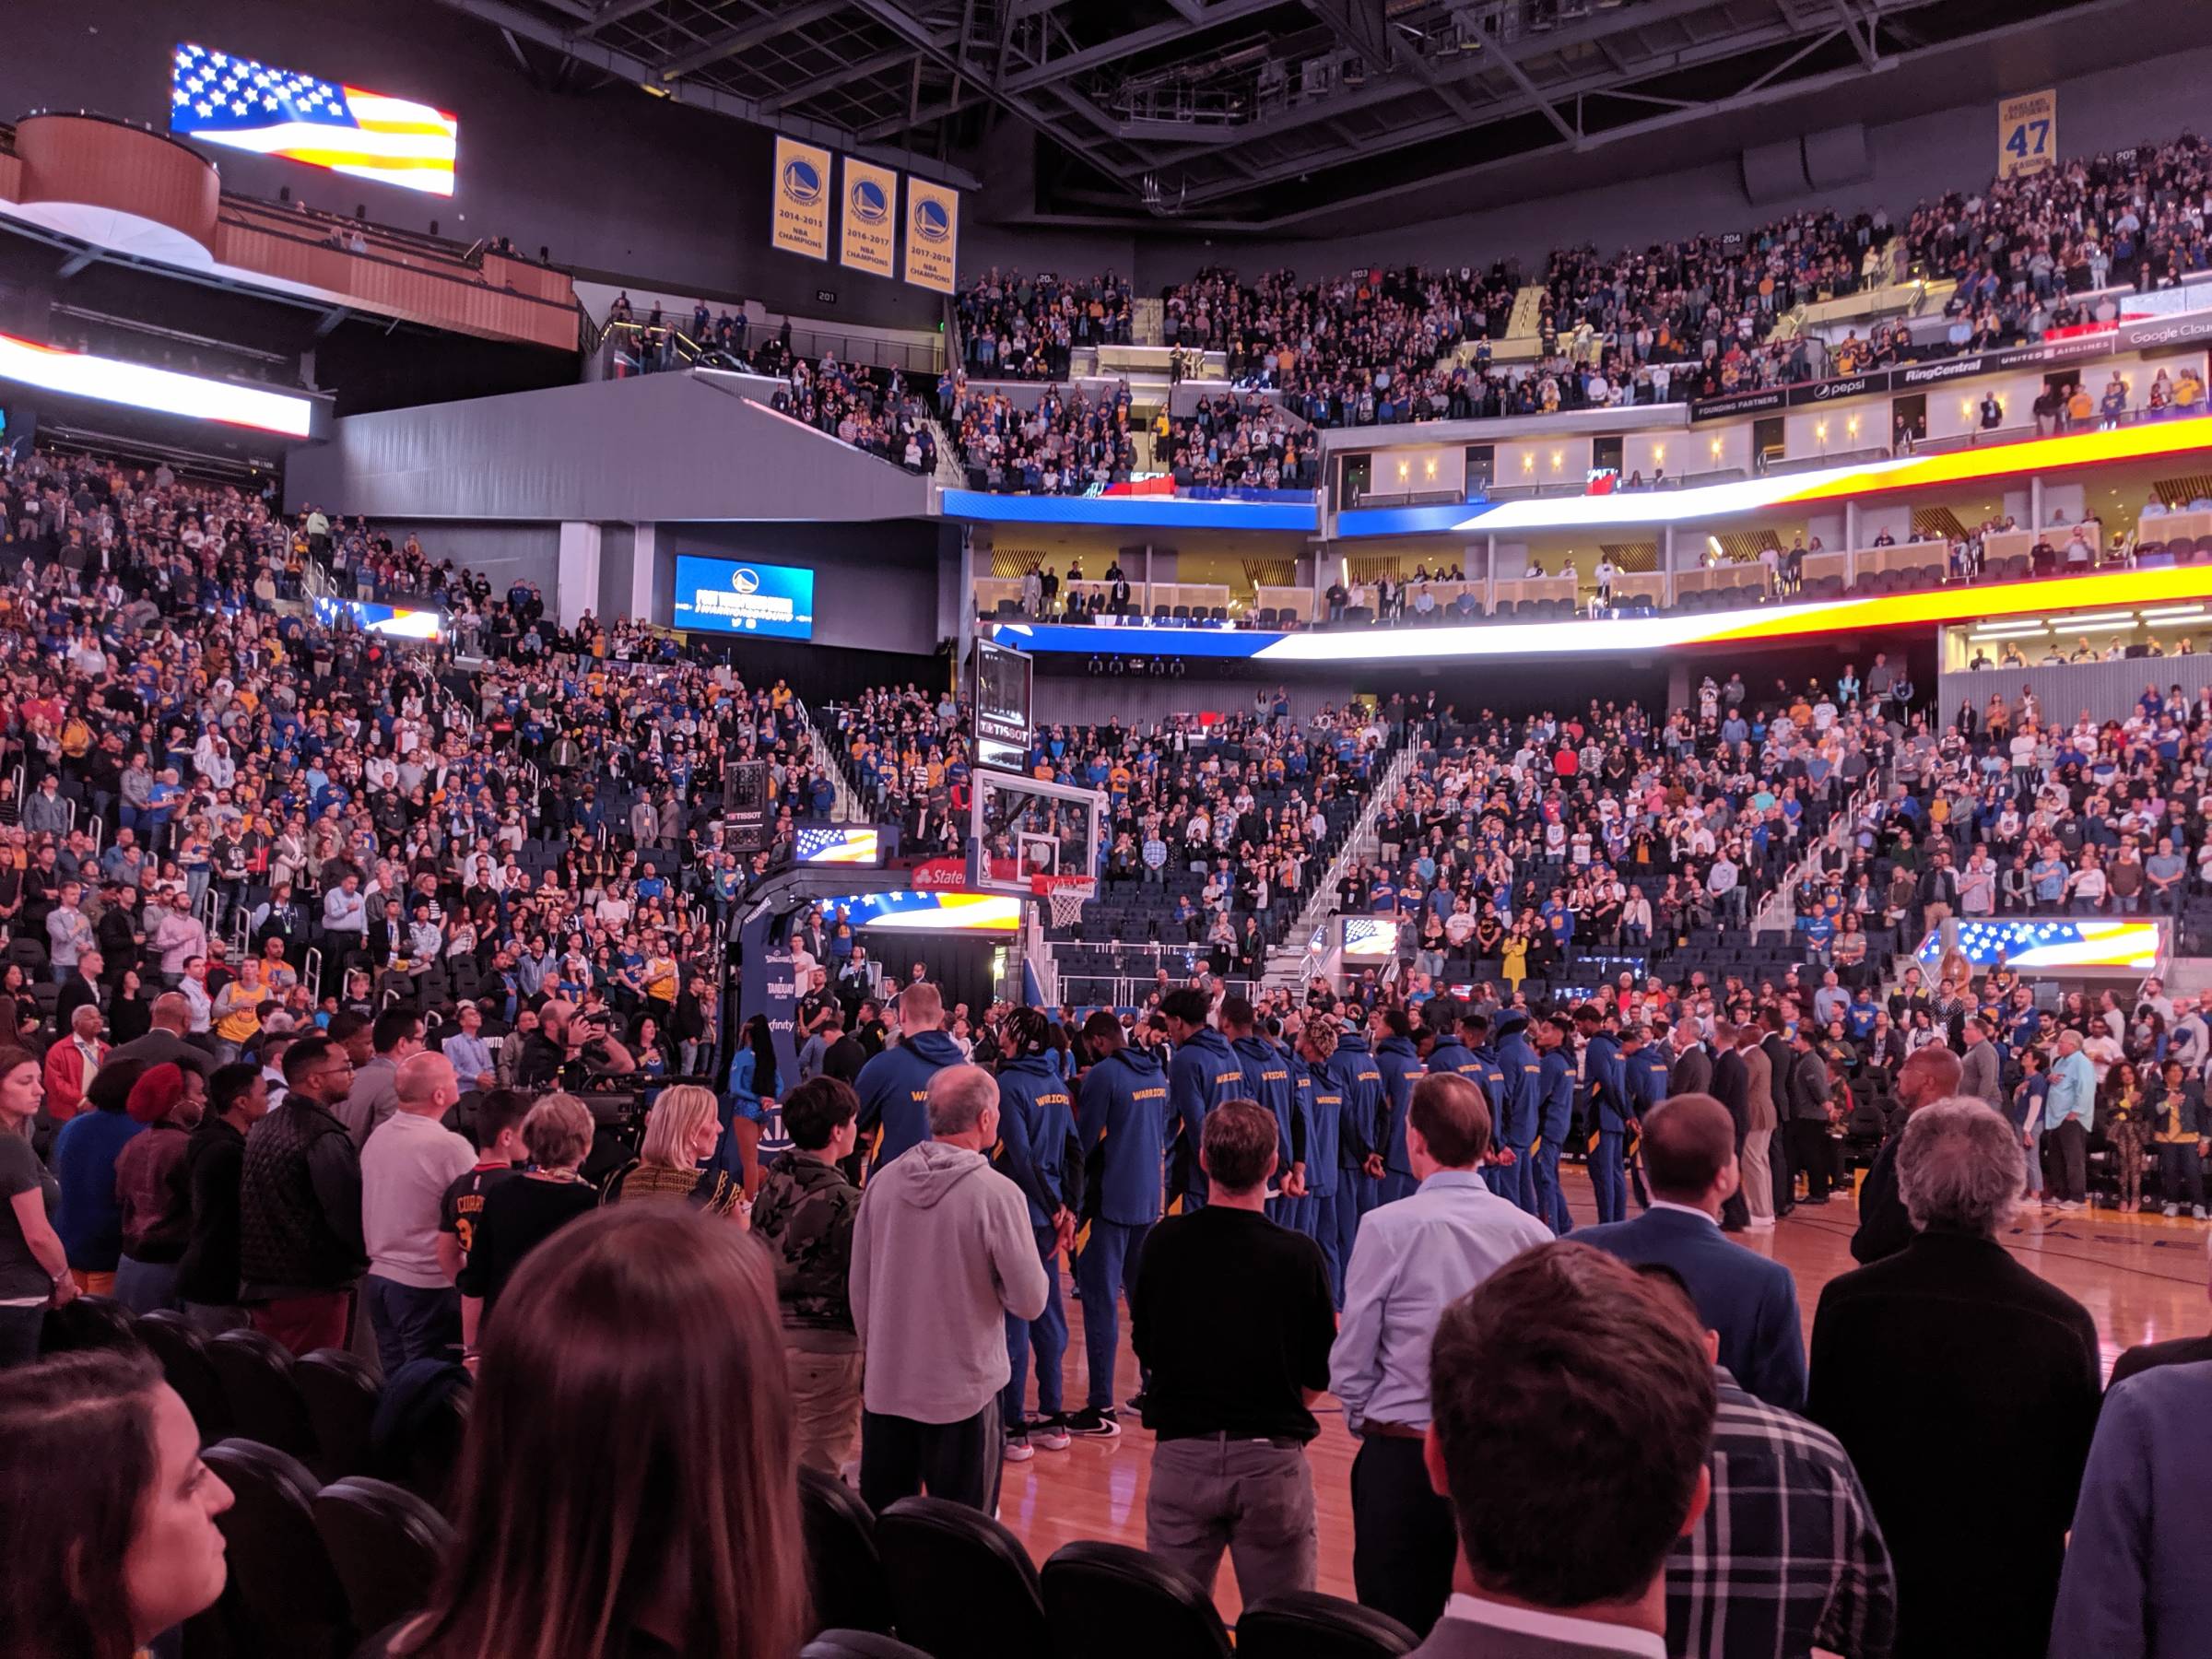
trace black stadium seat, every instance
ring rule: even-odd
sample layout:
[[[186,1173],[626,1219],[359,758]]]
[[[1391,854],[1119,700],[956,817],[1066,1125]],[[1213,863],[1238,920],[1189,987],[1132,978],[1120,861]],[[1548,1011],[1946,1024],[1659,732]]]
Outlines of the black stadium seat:
[[[206,1339],[182,1314],[162,1309],[144,1315],[137,1325],[140,1337],[160,1363],[168,1382],[191,1409],[204,1443],[213,1443],[230,1433],[231,1419],[222,1382],[208,1356]]]
[[[426,1501],[404,1488],[365,1477],[344,1477],[323,1488],[312,1501],[312,1520],[345,1594],[354,1628],[364,1632],[380,1631],[419,1611],[426,1604],[453,1535],[449,1522]]]
[[[800,1650],[798,1659],[932,1659],[931,1655],[905,1642],[879,1633],[828,1628]]]
[[[893,1627],[889,1592],[875,1535],[875,1519],[857,1495],[834,1475],[804,1465],[798,1472],[803,1524],[815,1611],[825,1626],[846,1630],[888,1632]]]
[[[1140,1549],[1108,1542],[1083,1539],[1063,1547],[1046,1562],[1041,1576],[1056,1659],[1123,1659],[1126,1655],[1143,1655],[1147,1659],[1231,1659],[1230,1642],[1207,1589],[1186,1573]]]
[[[1384,1614],[1344,1599],[1311,1592],[1294,1592],[1267,1598],[1242,1612],[1237,1626],[1237,1659],[1392,1659],[1413,1652],[1421,1640],[1415,1633]]]
[[[346,1594],[314,1522],[313,1506],[317,1489],[312,1475],[298,1460],[266,1443],[233,1439],[206,1449],[204,1460],[234,1493],[234,1503],[217,1519],[227,1545],[229,1582],[224,1603],[229,1627],[241,1653],[332,1659],[347,1653],[356,1635]]]
[[[1052,1652],[1038,1572],[1020,1541],[999,1523],[964,1505],[927,1496],[898,1500],[877,1519],[877,1538],[890,1588],[897,1631],[935,1659],[1035,1659]]]
[[[373,1371],[357,1356],[339,1349],[322,1349],[297,1361],[291,1375],[304,1406],[316,1441],[318,1468],[330,1478],[371,1473],[376,1468],[371,1432],[382,1387]]]
[[[306,1462],[315,1459],[318,1449],[313,1427],[294,1376],[292,1357],[280,1346],[260,1332],[245,1329],[224,1332],[207,1344],[208,1357],[222,1386],[234,1434],[277,1449]]]

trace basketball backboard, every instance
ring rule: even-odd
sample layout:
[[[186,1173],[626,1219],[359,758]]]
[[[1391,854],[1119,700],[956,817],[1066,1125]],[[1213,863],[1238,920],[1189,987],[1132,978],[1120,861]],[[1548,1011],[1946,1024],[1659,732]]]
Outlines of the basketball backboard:
[[[1102,865],[1103,794],[1098,791],[1045,782],[1015,773],[977,767],[973,771],[968,881],[972,890],[1035,895],[1038,877],[1097,877]]]

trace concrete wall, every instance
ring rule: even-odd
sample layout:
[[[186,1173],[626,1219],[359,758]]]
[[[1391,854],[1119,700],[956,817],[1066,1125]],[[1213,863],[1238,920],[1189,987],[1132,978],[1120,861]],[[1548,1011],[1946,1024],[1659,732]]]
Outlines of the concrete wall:
[[[502,594],[515,579],[535,582],[550,600],[557,589],[559,545],[559,526],[547,524],[509,523],[456,523],[449,520],[379,521],[377,528],[399,546],[413,533],[433,562],[451,558],[458,566],[488,574],[495,593]]]

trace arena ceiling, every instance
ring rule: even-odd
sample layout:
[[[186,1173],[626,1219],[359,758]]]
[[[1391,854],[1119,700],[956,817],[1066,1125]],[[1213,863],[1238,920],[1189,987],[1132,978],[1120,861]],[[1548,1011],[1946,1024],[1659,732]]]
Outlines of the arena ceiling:
[[[512,53],[534,76],[625,80],[683,101],[969,183],[1006,171],[1022,178],[1040,218],[1277,226],[1405,194],[1474,167],[1579,154],[1828,92],[1945,55],[2124,6],[2128,0],[440,0],[500,29]],[[1037,138],[1034,167],[1001,168],[1024,128]]]

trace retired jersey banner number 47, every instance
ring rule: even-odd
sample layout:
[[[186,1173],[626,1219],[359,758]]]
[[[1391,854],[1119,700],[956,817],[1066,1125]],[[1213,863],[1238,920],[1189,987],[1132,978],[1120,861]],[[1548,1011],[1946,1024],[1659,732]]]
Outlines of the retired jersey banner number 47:
[[[2002,180],[2036,174],[2054,167],[2057,154],[2055,89],[2046,89],[2002,100],[2000,104],[1998,176]]]

